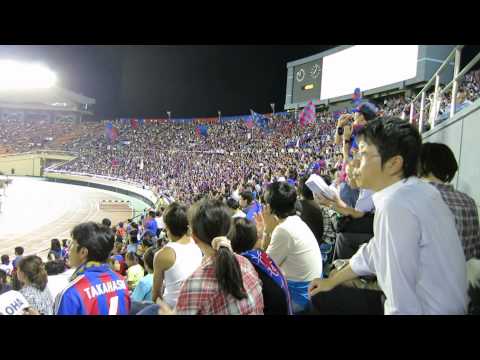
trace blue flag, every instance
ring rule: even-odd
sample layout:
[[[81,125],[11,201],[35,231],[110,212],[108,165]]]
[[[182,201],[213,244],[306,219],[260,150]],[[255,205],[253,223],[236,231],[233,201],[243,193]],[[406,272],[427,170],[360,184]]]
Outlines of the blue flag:
[[[206,137],[208,134],[208,126],[204,124],[202,125],[197,126],[196,131],[195,131],[197,135],[200,135]]]
[[[250,109],[253,122],[259,127],[263,129],[265,129],[268,127],[268,123],[269,119],[263,115],[257,113]]]

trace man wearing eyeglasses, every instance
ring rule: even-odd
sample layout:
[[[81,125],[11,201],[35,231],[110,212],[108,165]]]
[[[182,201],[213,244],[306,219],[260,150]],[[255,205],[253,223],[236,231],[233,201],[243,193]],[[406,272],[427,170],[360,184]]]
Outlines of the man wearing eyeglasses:
[[[374,191],[373,199],[376,209],[373,239],[360,248],[345,267],[326,279],[316,279],[311,283],[309,291],[313,304],[320,313],[353,314],[378,314],[381,307],[380,292],[338,286],[359,277],[375,275],[386,298],[384,305],[384,314],[414,314],[418,315],[451,314],[465,314],[467,307],[467,277],[465,256],[456,230],[454,218],[437,189],[416,177],[417,167],[421,146],[421,137],[417,130],[406,121],[396,118],[380,118],[369,123],[359,134],[359,150],[361,161],[357,178],[359,185]]]

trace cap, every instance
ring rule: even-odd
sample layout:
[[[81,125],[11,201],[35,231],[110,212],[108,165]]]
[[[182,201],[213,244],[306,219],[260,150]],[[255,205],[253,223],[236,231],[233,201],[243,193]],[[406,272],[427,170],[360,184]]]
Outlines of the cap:
[[[363,115],[367,121],[372,120],[377,116],[378,108],[374,105],[371,103],[367,102],[367,103],[360,104],[358,107],[353,109],[352,113],[358,112],[362,114],[364,114]]]

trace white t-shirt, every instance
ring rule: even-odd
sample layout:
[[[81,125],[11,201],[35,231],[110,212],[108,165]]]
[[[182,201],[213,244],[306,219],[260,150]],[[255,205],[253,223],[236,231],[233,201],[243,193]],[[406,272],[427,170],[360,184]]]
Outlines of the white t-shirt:
[[[273,232],[270,243],[267,250],[267,254],[272,258],[285,274],[287,280],[300,281],[311,281],[316,278],[320,278],[322,274],[322,258],[318,243],[313,233],[305,222],[298,216],[297,215],[286,218],[284,222],[278,225]]]
[[[187,244],[181,244],[173,242],[169,242],[164,246],[170,248],[174,251],[176,256],[174,265],[166,271],[164,275],[165,281],[165,289],[163,297],[165,301],[170,307],[175,308],[180,292],[181,287],[186,279],[201,265],[202,257],[202,253],[199,247],[192,241]]]
[[[13,270],[13,265],[11,261],[8,265],[0,264],[0,269],[6,272],[8,274],[6,275],[11,275],[11,273]]]
[[[155,220],[157,224],[158,229],[163,230],[165,227],[164,220],[163,222],[163,217],[155,217]]]
[[[69,285],[71,276],[72,276],[75,270],[76,269],[70,269],[60,274],[48,276],[47,288],[49,289],[53,299],[55,300],[56,296],[60,293]]]

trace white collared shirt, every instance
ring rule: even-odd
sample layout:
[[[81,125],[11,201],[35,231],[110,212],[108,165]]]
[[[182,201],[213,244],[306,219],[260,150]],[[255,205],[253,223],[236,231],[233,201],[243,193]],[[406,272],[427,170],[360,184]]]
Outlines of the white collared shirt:
[[[350,264],[353,271],[360,276],[375,274],[379,284],[386,297],[385,314],[465,314],[467,307],[467,280],[465,256],[455,226],[454,218],[437,189],[415,177],[402,180],[374,194],[373,199],[376,210],[374,221],[374,236],[368,244],[362,246],[352,258]]]

